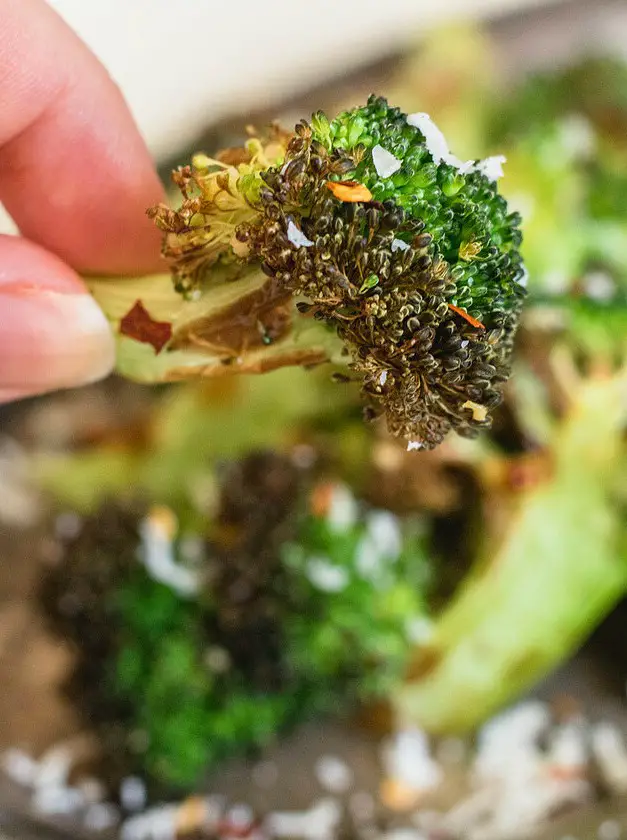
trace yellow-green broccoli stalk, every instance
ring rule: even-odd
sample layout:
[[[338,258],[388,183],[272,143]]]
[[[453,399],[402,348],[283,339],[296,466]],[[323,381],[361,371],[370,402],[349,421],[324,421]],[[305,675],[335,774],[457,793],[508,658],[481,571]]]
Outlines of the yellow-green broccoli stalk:
[[[289,135],[275,128],[266,140],[251,139],[243,149],[230,149],[214,159],[201,155],[173,175],[183,198],[177,211],[161,205],[148,211],[165,234],[164,253],[174,279],[152,278],[133,284],[92,283],[92,290],[120,333],[119,367],[122,373],[141,380],[165,381],[238,372],[262,372],[286,365],[316,365],[330,360],[344,365],[360,380],[369,418],[385,415],[389,432],[408,440],[411,448],[433,448],[452,429],[468,437],[490,424],[489,411],[500,401],[524,290],[524,270],[518,249],[521,239],[518,214],[510,212],[496,188],[501,159],[461,162],[450,153],[442,136],[426,114],[406,115],[374,95],[365,106],[345,112],[331,122],[320,112]]]
[[[517,508],[496,550],[484,550],[466,581],[438,619],[427,643],[415,655],[407,683],[393,696],[400,717],[416,721],[433,733],[471,730],[485,720],[487,716],[528,689],[580,646],[594,627],[624,594],[627,586],[627,533],[621,516],[619,494],[625,491],[625,458],[624,433],[626,418],[627,371],[624,367],[612,375],[606,373],[577,381],[567,414],[554,430],[550,447],[551,477],[520,493]]]

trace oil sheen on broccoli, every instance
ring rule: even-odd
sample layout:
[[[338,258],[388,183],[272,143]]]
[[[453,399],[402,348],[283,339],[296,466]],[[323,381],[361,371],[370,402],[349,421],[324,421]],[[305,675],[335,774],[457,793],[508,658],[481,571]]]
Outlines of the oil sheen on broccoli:
[[[163,205],[148,211],[165,234],[164,251],[184,313],[164,322],[164,307],[151,310],[150,291],[138,302],[147,310],[137,324],[137,308],[120,320],[123,336],[152,344],[162,380],[241,371],[263,372],[286,364],[315,365],[328,360],[348,367],[350,377],[360,381],[368,419],[384,415],[390,432],[410,442],[412,448],[434,448],[451,429],[467,437],[490,425],[490,410],[500,402],[502,387],[509,374],[512,343],[524,294],[524,270],[520,255],[520,218],[497,192],[499,159],[461,162],[450,153],[436,127],[422,113],[408,116],[376,96],[330,121],[320,112],[288,134],[275,126],[265,139],[252,138],[243,148],[225,150],[214,159],[201,155],[173,174],[184,200],[177,211]],[[158,342],[149,334],[156,323]]]

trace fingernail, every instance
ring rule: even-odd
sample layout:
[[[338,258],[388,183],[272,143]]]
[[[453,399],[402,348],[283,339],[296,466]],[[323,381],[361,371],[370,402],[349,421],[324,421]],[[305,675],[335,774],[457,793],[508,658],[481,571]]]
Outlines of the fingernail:
[[[8,399],[97,381],[109,373],[114,363],[114,341],[106,318],[95,302],[88,294],[65,293],[29,287],[13,288],[9,291],[0,291],[0,399]]]

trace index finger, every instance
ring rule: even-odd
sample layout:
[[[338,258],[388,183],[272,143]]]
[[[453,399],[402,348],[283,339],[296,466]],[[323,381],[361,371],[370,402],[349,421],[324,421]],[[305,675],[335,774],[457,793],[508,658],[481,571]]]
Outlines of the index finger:
[[[146,273],[159,268],[159,234],[145,215],[145,210],[162,199],[162,190],[147,148],[120,93],[102,65],[57,14],[42,0],[0,0],[0,198],[23,234],[53,252],[79,271],[97,273]]]

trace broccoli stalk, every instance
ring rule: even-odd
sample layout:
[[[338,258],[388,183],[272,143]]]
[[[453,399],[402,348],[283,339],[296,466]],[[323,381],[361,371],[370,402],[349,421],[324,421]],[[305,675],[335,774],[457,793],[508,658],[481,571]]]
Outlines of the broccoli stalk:
[[[270,342],[263,332],[261,317],[276,314],[259,304],[268,279],[258,267],[251,268],[233,283],[217,266],[212,269],[211,289],[197,298],[185,298],[174,289],[170,274],[133,278],[87,279],[88,287],[107,315],[117,335],[117,369],[120,374],[135,381],[151,383],[174,382],[203,377],[213,377],[243,373],[262,373],[292,365],[312,365],[324,362],[342,362],[342,345],[336,336],[317,322],[299,317],[291,305],[276,313],[277,317],[290,317],[289,330],[280,342]],[[167,343],[157,350],[163,332],[168,336]]]
[[[399,713],[433,732],[468,731],[483,721],[491,712],[528,689],[580,645],[590,631],[624,593],[627,585],[627,535],[612,497],[625,470],[625,451],[622,437],[625,421],[626,368],[620,375],[592,377],[578,386],[567,416],[557,429],[552,447],[553,474],[549,481],[523,493],[518,509],[498,550],[489,552],[439,619],[429,644],[415,655],[408,682],[394,695]]]
[[[176,211],[162,204],[148,212],[164,233],[163,253],[172,274],[133,281],[92,281],[90,287],[119,335],[119,371],[141,381],[167,381],[244,372],[263,372],[287,365],[311,366],[330,361],[346,366],[361,383],[368,418],[384,415],[390,432],[420,447],[434,448],[451,429],[470,437],[490,424],[489,412],[500,401],[524,289],[524,270],[518,250],[521,239],[518,214],[510,212],[496,188],[501,159],[461,162],[450,153],[441,134],[425,114],[406,115],[374,95],[366,105],[343,113],[331,122],[320,112],[288,134],[275,127],[265,139],[252,138],[243,148],[226,150],[213,159],[200,154],[173,175],[183,201]]]

